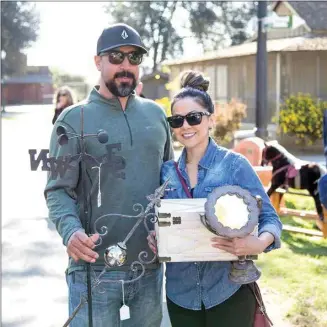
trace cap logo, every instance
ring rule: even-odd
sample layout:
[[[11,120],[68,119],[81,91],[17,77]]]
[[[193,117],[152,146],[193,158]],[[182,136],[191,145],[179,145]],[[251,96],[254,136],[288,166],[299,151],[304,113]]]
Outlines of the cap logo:
[[[123,39],[124,39],[128,38],[128,34],[127,33],[124,29],[121,35]]]

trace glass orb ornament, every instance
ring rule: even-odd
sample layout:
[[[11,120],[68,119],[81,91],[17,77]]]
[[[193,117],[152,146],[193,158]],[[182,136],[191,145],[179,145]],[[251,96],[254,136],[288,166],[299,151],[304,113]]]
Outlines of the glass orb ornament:
[[[114,267],[121,266],[126,262],[127,258],[127,250],[126,246],[122,243],[117,243],[117,244],[109,246],[105,251],[104,255],[104,259],[106,263],[109,267]]]

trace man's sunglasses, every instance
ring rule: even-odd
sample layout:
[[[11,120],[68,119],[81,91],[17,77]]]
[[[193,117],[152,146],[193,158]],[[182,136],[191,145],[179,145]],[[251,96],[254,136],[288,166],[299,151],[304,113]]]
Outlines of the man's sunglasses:
[[[208,112],[191,112],[184,116],[180,115],[174,115],[170,117],[166,118],[169,124],[172,128],[179,128],[183,126],[185,118],[189,126],[193,126],[201,124],[203,115],[204,116],[210,116],[212,115]]]
[[[105,52],[100,54],[100,56],[104,56],[108,55],[108,59],[111,64],[117,65],[122,64],[126,56],[131,65],[140,65],[143,59],[143,55],[142,53],[138,51],[134,51],[126,53],[125,52],[117,51],[108,51],[110,52]]]

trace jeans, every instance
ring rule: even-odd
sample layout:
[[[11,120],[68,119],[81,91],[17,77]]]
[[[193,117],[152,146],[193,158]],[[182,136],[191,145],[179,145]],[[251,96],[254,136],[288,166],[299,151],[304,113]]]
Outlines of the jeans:
[[[155,270],[148,270],[141,279],[133,283],[124,285],[124,298],[125,304],[130,308],[130,319],[120,321],[119,311],[123,303],[122,286],[121,282],[117,282],[102,283],[92,291],[93,327],[160,327],[162,316],[162,287],[163,273],[162,266]],[[71,315],[80,302],[81,295],[87,296],[86,271],[75,271],[67,275],[67,282],[69,290],[69,315]],[[88,327],[88,303],[85,303],[71,322],[69,327]],[[115,271],[111,272],[106,272],[99,280],[109,279],[114,280],[128,280],[133,278],[133,271]],[[91,275],[95,272],[91,272]]]

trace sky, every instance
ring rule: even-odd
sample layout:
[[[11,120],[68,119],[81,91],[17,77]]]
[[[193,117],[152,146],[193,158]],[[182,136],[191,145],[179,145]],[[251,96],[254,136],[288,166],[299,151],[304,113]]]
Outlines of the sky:
[[[40,14],[40,22],[39,37],[32,47],[26,50],[28,65],[47,65],[51,67],[57,67],[69,73],[86,76],[90,82],[94,82],[99,76],[95,66],[93,58],[96,51],[96,46],[97,40],[103,30],[108,24],[108,17],[105,13],[103,7],[107,2],[36,2],[36,8]]]
[[[105,13],[104,6],[110,4],[110,2],[36,2],[36,9],[40,14],[40,21],[39,38],[29,49],[24,50],[27,55],[28,65],[46,65],[52,67],[56,67],[68,73],[85,76],[88,82],[92,84],[97,82],[99,74],[95,67],[93,58],[95,53],[97,40],[104,28],[109,25],[109,16]],[[193,56],[201,55],[201,49],[195,40],[187,39],[184,44],[185,55],[190,54]],[[178,14],[178,21],[182,18]]]
[[[51,67],[55,67],[72,74],[84,75],[89,83],[96,83],[99,74],[95,67],[93,58],[95,53],[97,40],[104,28],[109,25],[109,19],[103,8],[103,6],[111,2],[36,2],[36,8],[40,15],[40,20],[39,39],[29,48],[24,51],[27,55],[28,65],[46,65]],[[186,44],[186,49],[191,46],[193,55],[197,55],[194,52],[197,47],[192,44],[192,39],[189,44]]]

